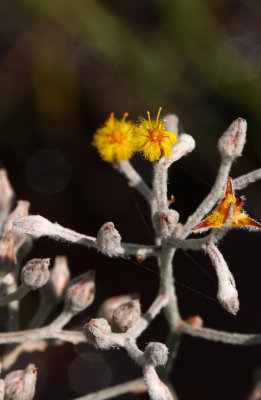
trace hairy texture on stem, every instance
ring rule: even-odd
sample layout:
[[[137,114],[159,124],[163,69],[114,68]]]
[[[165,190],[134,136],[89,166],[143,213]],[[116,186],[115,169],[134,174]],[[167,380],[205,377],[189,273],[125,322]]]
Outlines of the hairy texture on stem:
[[[127,393],[132,392],[133,394],[138,393],[142,393],[147,391],[145,383],[143,378],[140,378],[121,384],[98,391],[92,394],[90,394],[73,399],[76,400],[103,400],[116,397],[117,396]]]
[[[186,134],[182,134],[179,139],[178,144],[173,148],[171,153],[168,158],[162,157],[158,162],[154,164],[154,172],[153,187],[158,207],[158,211],[164,211],[168,208],[167,187],[167,177],[168,169],[172,163],[178,160],[183,156],[193,150],[195,146],[195,141],[191,136]]]
[[[209,212],[214,206],[217,202],[222,196],[232,163],[232,160],[226,158],[222,159],[221,163],[216,180],[210,192],[206,198],[205,198],[197,209],[188,219],[182,230],[180,237],[185,238],[190,233],[190,229],[203,218],[203,216],[209,213]]]
[[[37,215],[29,215],[31,216],[19,217],[14,220],[12,232],[20,232],[25,233],[35,238],[38,238],[42,236],[49,236],[56,240],[61,240],[86,246],[97,248],[96,238],[81,234],[57,224],[51,222],[45,218]],[[159,250],[159,246],[150,246],[127,243],[123,243],[114,249],[114,256],[127,256],[131,255],[140,256],[144,258],[155,255],[158,255]]]
[[[234,187],[236,190],[240,190],[245,188],[246,187],[250,184],[256,182],[256,181],[261,179],[261,169],[257,169],[247,174],[241,176],[235,179],[234,178],[233,184],[234,182]]]
[[[155,365],[165,365],[167,358],[167,354],[168,352],[166,346],[159,343],[150,343],[146,348],[144,352],[140,351],[136,344],[135,339],[127,338],[125,342],[125,347],[129,355],[137,364],[141,365],[143,369],[144,379],[147,386],[149,395],[152,400],[174,400],[168,388],[159,378],[155,370]]]
[[[260,345],[261,343],[261,334],[242,334],[226,332],[208,328],[202,327],[196,327],[183,321],[178,325],[178,330],[180,333],[189,335],[207,340],[235,345],[241,345],[245,346]]]
[[[243,202],[243,197],[236,198],[233,191],[232,182],[228,175],[233,161],[242,154],[246,135],[246,121],[240,118],[233,122],[219,140],[218,147],[221,157],[221,163],[216,180],[209,194],[189,218],[184,226],[179,222],[179,213],[169,208],[175,198],[168,199],[167,185],[168,169],[173,163],[193,150],[195,146],[195,140],[188,134],[180,134],[177,142],[178,119],[175,115],[168,115],[164,121],[160,121],[160,108],[156,121],[151,121],[149,112],[147,121],[141,119],[139,127],[135,131],[136,146],[149,160],[155,161],[152,190],[127,160],[122,136],[115,127],[124,128],[126,124],[126,113],[121,121],[116,121],[113,114],[100,131],[99,150],[108,161],[113,161],[112,166],[126,177],[130,185],[139,191],[149,205],[155,234],[155,245],[142,245],[130,243],[122,243],[120,234],[114,226],[113,222],[107,222],[101,227],[96,238],[79,233],[52,222],[38,215],[28,215],[29,202],[20,201],[15,209],[10,213],[13,202],[13,192],[5,172],[0,172],[0,226],[3,234],[0,241],[0,264],[5,264],[2,270],[0,306],[6,305],[10,308],[16,299],[20,299],[32,289],[37,289],[48,280],[49,271],[45,269],[41,278],[34,262],[27,272],[25,266],[22,272],[22,285],[18,286],[19,266],[16,262],[16,254],[19,247],[28,242],[28,235],[37,238],[44,236],[93,248],[110,257],[123,257],[136,256],[139,262],[150,256],[157,257],[159,272],[159,283],[158,294],[147,311],[142,316],[138,298],[131,295],[113,297],[104,302],[99,312],[99,318],[94,318],[84,325],[83,332],[63,329],[77,313],[82,311],[92,303],[95,289],[94,272],[90,271],[75,278],[69,283],[69,270],[64,257],[57,258],[48,285],[41,290],[40,305],[29,326],[34,329],[21,331],[0,333],[0,344],[21,343],[26,347],[26,342],[44,340],[67,341],[74,344],[82,342],[87,342],[100,349],[125,348],[129,356],[142,368],[149,395],[152,400],[169,400],[173,399],[170,389],[160,380],[155,368],[167,364],[163,374],[166,380],[176,354],[181,337],[185,334],[214,341],[233,344],[252,345],[261,343],[261,335],[249,335],[229,333],[202,327],[203,322],[200,316],[192,316],[185,321],[181,320],[174,283],[173,268],[173,258],[177,249],[203,250],[208,254],[216,271],[218,282],[217,298],[223,307],[232,314],[236,314],[239,308],[238,295],[235,285],[235,281],[217,245],[227,232],[237,226],[252,226],[256,229],[261,225],[247,216],[241,209]],[[137,347],[136,340],[155,318],[163,310],[169,327],[168,342],[169,349],[162,343],[150,342],[143,352]],[[131,382],[122,385],[79,398],[77,400],[105,399],[131,390]],[[252,182],[261,178],[261,170],[256,170],[234,180],[235,189],[242,189]],[[64,300],[64,308],[49,325],[39,328],[55,305]],[[200,229],[206,226],[210,228],[222,227],[222,229],[212,229],[209,235],[195,239],[186,239],[192,228]],[[10,377],[19,376],[19,383],[26,371],[18,371]],[[217,208],[201,222],[202,217],[208,214],[218,201]],[[15,316],[18,321],[18,307]],[[25,399],[31,400],[31,393]],[[14,354],[19,354],[19,348]],[[25,400],[23,396],[18,400]],[[128,156],[132,154],[131,148]]]
[[[204,245],[204,249],[208,254],[216,271],[217,276],[218,280],[218,287],[217,298],[222,306],[229,312],[236,315],[239,309],[238,293],[235,286],[235,282],[233,277],[222,255],[218,249],[215,244],[210,242]]]

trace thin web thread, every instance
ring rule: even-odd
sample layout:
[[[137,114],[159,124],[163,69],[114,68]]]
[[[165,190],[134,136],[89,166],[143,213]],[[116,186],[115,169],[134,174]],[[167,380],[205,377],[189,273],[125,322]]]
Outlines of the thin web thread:
[[[153,233],[152,233],[151,229],[142,212],[135,196],[131,187],[129,187],[130,193],[136,209],[139,216],[151,240],[154,241]],[[191,287],[180,282],[175,279],[175,284],[193,292],[201,296],[209,299],[216,302],[218,301],[216,299],[201,292]],[[183,250],[183,252],[206,276],[215,283],[217,282],[193,257]],[[152,269],[148,267],[141,263],[136,262],[129,258],[127,261],[146,270],[159,276],[159,272]],[[197,176],[188,171],[183,167],[176,163],[176,165],[185,172],[204,184],[209,187],[212,186],[208,183]]]
[[[216,302],[218,301],[214,298],[191,287],[180,282],[175,279],[175,284],[193,292],[201,296],[209,299]],[[159,272],[152,269],[148,267],[143,264],[136,262],[131,259],[125,259],[123,260],[131,263],[152,273],[155,275],[160,276]]]

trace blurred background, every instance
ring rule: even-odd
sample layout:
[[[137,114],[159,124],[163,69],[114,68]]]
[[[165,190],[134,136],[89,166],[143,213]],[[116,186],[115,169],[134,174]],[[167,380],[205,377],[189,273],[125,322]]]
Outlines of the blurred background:
[[[134,121],[149,110],[153,116],[161,105],[164,113],[174,113],[179,115],[181,130],[194,136],[198,147],[193,153],[173,166],[170,172],[170,193],[175,195],[174,207],[179,211],[183,222],[208,192],[214,180],[219,163],[219,157],[216,147],[217,139],[232,121],[239,116],[248,119],[248,141],[243,156],[232,169],[231,176],[236,177],[261,166],[260,106],[261,88],[261,4],[259,0],[145,0],[141,1],[49,0],[1,0],[0,5],[0,143],[2,166],[7,169],[18,198],[30,201],[32,214],[40,214],[67,227],[94,236],[105,221],[113,221],[125,241],[152,244],[153,235],[149,214],[145,203],[108,164],[100,160],[91,143],[93,134],[113,110],[118,118],[127,110]],[[260,309],[260,234],[237,231],[229,234],[221,247],[235,277],[241,301],[241,309],[237,317],[228,315],[215,300],[217,286],[210,262],[203,254],[178,253],[175,268],[176,285],[182,316],[201,315],[206,326],[236,332],[261,332]],[[206,400],[247,399],[253,387],[256,373],[261,364],[261,347],[234,347],[184,337],[170,378],[181,400],[201,399]],[[29,362],[35,362],[39,369],[36,399],[71,399],[141,375],[141,370],[130,361],[124,351],[97,352],[87,345],[75,346],[67,345],[52,347],[45,353],[34,353],[20,357],[15,367],[23,367]],[[148,259],[143,265],[131,260],[112,260],[83,248],[41,238],[36,244],[30,257],[53,257],[58,254],[67,254],[73,277],[89,268],[97,270],[97,295],[94,304],[70,323],[74,330],[95,315],[101,301],[110,296],[133,292],[140,293],[143,312],[156,295],[158,282],[157,268],[153,260]],[[261,220],[261,182],[243,191],[247,198],[246,207],[251,217]],[[141,348],[151,340],[165,341],[167,328],[163,318],[159,317],[139,341]],[[22,301],[21,327],[25,328],[37,306],[38,297],[35,293]],[[151,179],[151,164],[138,155],[132,162],[150,185]],[[123,395],[122,399],[146,399],[147,395]]]

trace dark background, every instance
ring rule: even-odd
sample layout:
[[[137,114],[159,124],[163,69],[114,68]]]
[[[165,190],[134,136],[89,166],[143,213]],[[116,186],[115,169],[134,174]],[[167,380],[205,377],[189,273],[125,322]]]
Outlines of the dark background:
[[[141,1],[49,0],[3,0],[0,5],[0,144],[2,165],[7,169],[18,198],[31,201],[31,214],[40,214],[67,227],[94,236],[105,221],[113,221],[125,241],[148,244],[152,243],[153,234],[146,204],[109,165],[101,161],[91,145],[92,135],[113,110],[118,118],[127,110],[133,120],[150,110],[153,116],[161,105],[164,113],[175,113],[180,116],[181,130],[193,135],[197,144],[196,150],[171,168],[169,194],[175,194],[175,207],[180,213],[182,223],[209,191],[219,165],[219,157],[216,145],[218,137],[234,119],[240,116],[249,120],[248,139],[243,158],[238,160],[231,173],[232,178],[260,167],[261,155],[260,139],[261,57],[261,5],[259,0],[145,0]],[[215,275],[208,259],[202,254],[178,252],[175,264],[176,287],[182,316],[200,315],[208,327],[237,332],[261,332],[260,311],[260,234],[237,231],[229,234],[220,246],[237,282],[241,304],[241,309],[236,317],[225,312],[215,300],[216,290]],[[246,399],[253,386],[255,372],[261,365],[261,347],[235,347],[184,337],[170,378],[181,400],[209,400]],[[51,347],[45,354],[37,353],[21,357],[15,368],[25,367],[28,362],[35,362],[39,369],[36,399],[70,399],[142,375],[124,351],[97,352],[87,345]],[[59,243],[44,238],[37,241],[30,257],[53,257],[58,254],[67,254],[73,277],[89,268],[97,270],[97,294],[94,304],[70,323],[71,328],[79,328],[96,313],[100,303],[107,297],[132,292],[140,292],[144,312],[156,295],[158,284],[157,267],[151,258],[141,265],[132,260],[111,260],[85,248]],[[247,198],[246,207],[251,217],[261,220],[261,185],[259,181],[244,191]],[[140,348],[150,341],[165,341],[167,328],[163,318],[159,316],[139,341]],[[38,297],[35,293],[22,301],[21,325],[24,329],[37,306]],[[136,155],[132,161],[149,185],[151,181],[151,164]],[[147,395],[129,395],[121,398],[147,399]]]

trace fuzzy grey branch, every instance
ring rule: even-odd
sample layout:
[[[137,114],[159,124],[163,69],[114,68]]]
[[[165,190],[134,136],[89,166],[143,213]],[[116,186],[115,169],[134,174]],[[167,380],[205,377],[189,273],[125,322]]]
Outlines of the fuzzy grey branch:
[[[142,366],[143,365],[145,361],[144,357],[144,353],[139,349],[136,343],[135,339],[132,338],[127,336],[125,339],[124,344],[124,346],[127,352],[131,359],[135,361],[138,365]]]
[[[25,233],[35,238],[38,238],[42,236],[49,236],[56,240],[62,240],[90,247],[97,248],[97,241],[95,237],[87,236],[63,227],[57,223],[53,223],[41,216],[37,215],[31,215],[29,216],[19,217],[14,220],[12,231]],[[158,256],[159,246],[150,246],[127,243],[121,243],[115,247],[113,253],[108,254],[115,256],[130,256],[130,255],[147,257],[150,256]]]
[[[122,394],[133,392],[134,393],[139,393],[147,391],[147,389],[143,378],[139,378],[131,381],[126,382],[122,384],[116,385],[112,387],[107,388],[97,392],[76,398],[73,400],[104,400],[116,397]]]
[[[212,241],[204,245],[204,249],[208,254],[216,271],[217,276],[218,280],[218,287],[217,298],[222,306],[229,312],[236,315],[239,309],[238,293],[235,286],[235,282],[233,277],[221,253]]]
[[[76,313],[74,313],[70,310],[68,310],[65,308],[50,324],[48,327],[50,331],[55,330],[61,330],[72,318]],[[45,328],[44,326],[43,329]]]
[[[178,249],[187,250],[202,250],[204,245],[204,244],[208,243],[211,239],[212,235],[211,234],[202,238],[192,239],[182,239],[173,237],[169,238],[167,238],[167,243],[171,246]]]
[[[49,327],[43,327],[30,330],[25,330],[14,332],[0,333],[0,344],[23,343],[27,341],[37,341],[43,339],[58,339],[75,344],[87,341],[83,333],[79,331],[54,329],[50,331]],[[231,333],[208,328],[198,328],[183,321],[178,324],[178,333],[185,334],[203,339],[237,345],[251,346],[261,344],[261,334],[245,334]],[[123,337],[121,343],[123,348],[125,334],[115,334]]]
[[[145,383],[147,386],[149,395],[152,400],[174,400],[168,388],[159,378],[156,372],[155,367],[159,365],[165,365],[167,358],[168,351],[165,345],[158,343],[149,343],[143,353],[137,346],[135,340],[127,338],[125,342],[125,348],[127,351],[129,356],[139,365],[143,366],[143,371]]]
[[[54,338],[67,342],[74,344],[78,344],[84,342],[88,341],[87,340],[84,334],[80,331],[67,330],[61,329],[63,330],[54,330],[52,335],[53,335]]]
[[[197,209],[188,219],[182,231],[181,237],[184,238],[190,233],[190,229],[204,217],[214,206],[221,197],[233,162],[238,156],[240,156],[244,146],[246,138],[246,131],[247,127],[245,119],[239,118],[232,123],[218,141],[218,147],[221,157],[221,163],[216,180],[210,192]]]
[[[10,369],[10,368],[17,360],[20,355],[24,353],[31,353],[36,351],[41,352],[45,351],[48,347],[49,345],[47,341],[45,340],[40,340],[42,341],[32,342],[28,342],[22,343],[18,345],[13,348],[3,356],[1,360],[2,364],[2,369],[6,371]],[[63,341],[57,341],[56,340],[55,345],[61,345]]]
[[[13,332],[6,332],[0,333],[0,344],[5,344],[22,343],[30,341],[35,342],[44,339],[58,339],[70,342],[76,344],[82,342],[86,342],[86,339],[82,333],[78,331],[69,331],[58,329],[59,328],[54,326],[50,327],[49,325],[41,328],[37,328],[29,330],[24,330]]]
[[[155,318],[166,305],[167,305],[168,301],[168,296],[165,294],[159,294],[146,312],[146,313],[142,315],[140,319],[136,325],[128,330],[127,334],[135,338],[139,337],[143,331],[147,328],[151,321],[155,319]]]
[[[73,316],[82,311],[92,303],[95,293],[94,271],[88,271],[69,282],[69,274],[65,275],[59,282],[54,278],[50,287],[42,292],[48,299],[40,305],[44,307],[43,316],[51,309],[50,304],[64,300],[64,309],[48,326],[23,331],[0,333],[0,344],[21,343],[36,342],[40,340],[54,339],[74,343],[87,342],[100,349],[125,348],[132,359],[142,367],[145,380],[151,400],[173,400],[170,390],[159,378],[155,368],[159,365],[165,365],[168,358],[171,366],[177,343],[183,333],[210,340],[233,344],[250,345],[261,343],[261,335],[246,335],[215,331],[195,323],[190,320],[190,324],[181,320],[175,290],[172,264],[176,249],[204,250],[209,256],[216,271],[218,279],[217,297],[222,306],[234,315],[239,309],[238,296],[234,279],[223,257],[216,244],[233,225],[220,230],[212,229],[209,235],[198,239],[186,239],[192,227],[202,219],[214,206],[221,199],[230,169],[233,161],[241,155],[246,140],[246,121],[239,117],[228,128],[219,140],[218,147],[221,157],[221,163],[215,183],[209,194],[194,213],[189,217],[184,227],[178,223],[179,215],[175,210],[170,210],[167,192],[168,169],[173,163],[194,149],[195,141],[190,135],[181,134],[169,157],[161,157],[154,165],[153,191],[151,190],[127,160],[114,164],[114,168],[127,178],[130,186],[135,187],[149,204],[151,211],[153,226],[155,230],[156,246],[146,246],[129,243],[122,243],[121,236],[111,221],[103,224],[96,237],[88,236],[63,227],[40,216],[28,216],[28,203],[20,202],[15,210],[8,216],[13,202],[13,193],[5,172],[0,173],[0,220],[5,223],[0,227],[6,236],[1,239],[2,246],[9,237],[12,244],[15,239],[22,243],[30,236],[37,238],[45,236],[93,248],[110,257],[123,257],[136,256],[141,261],[149,256],[157,256],[160,276],[158,295],[145,314],[141,316],[139,300],[133,299],[118,305],[110,320],[103,318],[92,318],[83,328],[83,332],[73,331],[63,329]],[[136,340],[162,310],[169,325],[170,342],[175,343],[170,348],[169,358],[168,350],[164,344],[153,342],[149,343],[143,352],[137,347]],[[0,299],[0,306],[21,298],[31,289],[37,289],[49,279],[48,267],[38,280],[38,270],[35,266],[35,260],[31,260],[28,268],[22,271],[22,285],[16,290]],[[75,400],[106,399],[132,390],[131,381]],[[257,170],[235,179],[234,185],[236,189],[244,188],[250,183],[261,178],[261,170]],[[17,246],[10,254],[2,274],[3,276],[11,271],[16,261]],[[173,115],[167,115],[166,130],[177,132],[178,118]],[[242,203],[241,199],[236,203],[231,201],[227,219],[231,219],[236,206]],[[38,315],[43,312],[40,308],[32,325],[44,321]],[[18,348],[14,356],[20,352]]]
[[[250,184],[255,182],[256,181],[261,179],[261,168],[259,169],[257,169],[247,174],[240,176],[237,178],[233,180],[233,183],[235,190],[239,190],[243,189],[249,185]]]
[[[186,134],[181,134],[179,138],[178,144],[174,146],[171,154],[168,158],[162,157],[158,162],[154,164],[154,176],[153,187],[158,206],[158,211],[165,211],[169,205],[167,195],[167,179],[168,169],[172,163],[176,161],[186,154],[190,152],[194,149],[195,145],[195,141],[190,135]]]
[[[31,290],[32,289],[23,284],[22,284],[15,290],[16,291],[0,298],[0,307],[6,306],[7,305],[11,302],[16,300],[20,300],[28,294]]]
[[[20,304],[18,300],[13,300],[7,304],[8,310],[8,315],[7,330],[10,331],[15,331],[19,330],[19,312]],[[15,273],[11,272],[3,278],[2,284],[5,286],[5,295],[9,295],[16,292],[18,287],[15,277]]]
[[[154,367],[150,364],[146,364],[143,368],[143,370],[145,382],[148,388],[148,392],[150,396],[151,400],[174,400],[169,389],[159,378],[156,372]]]
[[[122,243],[120,247],[120,248],[117,249],[116,255],[121,256],[131,256],[131,255],[135,256],[139,256],[143,259],[147,258],[148,257],[153,256],[157,257],[160,253],[160,246],[154,245],[148,246],[144,245],[140,245],[129,243]]]
[[[73,331],[66,331],[61,328],[68,323],[74,314],[68,311],[64,310],[50,325],[40,328],[15,332],[0,333],[0,344],[15,343],[22,343],[28,341],[37,341],[43,339],[59,339],[71,342],[73,343],[86,342],[86,337],[81,332]],[[165,304],[167,300],[165,296],[159,296],[154,302],[149,309],[134,327],[129,329],[126,333],[121,334],[113,333],[110,334],[109,347],[113,347],[117,346],[124,347],[125,340],[130,337],[135,338],[139,336],[160,311]]]
[[[178,327],[178,331],[183,334],[185,334],[196,337],[212,341],[220,342],[235,345],[241,345],[245,346],[260,345],[261,343],[261,334],[245,334],[233,333],[222,331],[217,330],[209,328],[200,327],[196,327],[187,323],[182,321]]]
[[[19,232],[27,234],[35,238],[38,238],[42,236],[49,236],[54,238],[57,240],[64,240],[69,242],[81,244],[90,247],[96,247],[96,239],[76,232],[72,230],[65,228],[60,225],[56,223],[51,222],[45,218],[39,215],[29,215],[31,216],[18,217],[13,221],[13,225],[12,232]]]
[[[166,243],[172,247],[176,248],[177,249],[188,250],[192,250],[196,251],[204,249],[204,245],[210,242],[212,242],[216,244],[226,235],[230,228],[231,227],[225,227],[227,228],[219,229],[212,229],[208,235],[201,238],[182,239],[178,237],[169,237],[166,239]]]
[[[136,324],[124,333],[116,333],[112,332],[108,323],[105,319],[101,318],[97,318],[92,320],[83,327],[84,331],[87,341],[95,345],[96,347],[101,348],[125,347],[125,343],[126,339],[135,339],[141,335],[141,334],[149,325],[159,313],[168,303],[169,299],[167,294],[160,294],[151,305],[147,312],[142,316],[140,318]]]
[[[214,206],[222,196],[232,163],[232,160],[228,158],[223,158],[220,166],[216,180],[210,192],[202,202],[197,209],[188,219],[182,230],[180,237],[185,238],[191,233],[190,229],[204,217]]]
[[[170,167],[173,163],[177,161],[185,155],[193,151],[195,147],[195,142],[194,138],[190,135],[185,133],[183,133],[179,136],[179,140],[178,142],[173,148],[173,150],[171,154],[168,158],[163,157],[159,160],[159,164],[161,164],[164,169],[166,169]]]

